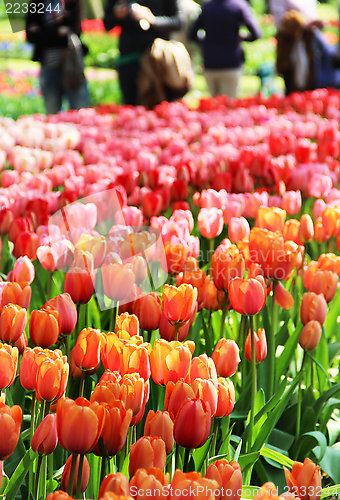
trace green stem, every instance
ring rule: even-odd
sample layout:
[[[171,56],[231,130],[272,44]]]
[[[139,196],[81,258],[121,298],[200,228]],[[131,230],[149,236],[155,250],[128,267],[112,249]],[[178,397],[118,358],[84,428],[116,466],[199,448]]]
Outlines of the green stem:
[[[214,420],[213,421],[212,438],[209,451],[208,454],[208,459],[215,456],[216,448],[217,436],[218,424],[218,420],[216,417],[212,419]]]
[[[107,463],[107,457],[103,456],[102,458],[101,467],[100,484],[103,481],[106,475]]]
[[[207,263],[210,263],[212,258],[212,256],[214,252],[214,238],[210,238],[209,241],[209,254],[208,256]]]
[[[301,413],[302,395],[301,378],[298,383],[298,396],[297,407],[296,428],[296,438],[300,437],[301,419]],[[304,355],[302,363],[300,369],[301,373],[304,366],[306,358],[306,353],[304,350]]]
[[[227,295],[225,291],[225,297],[223,301],[222,308],[222,312],[220,330],[220,338],[226,337],[225,336],[225,326],[227,311]]]
[[[38,460],[36,474],[35,497],[36,500],[39,500],[39,487],[40,477],[41,467],[42,463],[43,455],[39,455],[38,458]]]
[[[271,326],[268,337],[268,345],[269,367],[269,391],[268,389],[269,394],[269,398],[271,398],[275,390],[276,383],[275,378],[275,337],[277,325],[278,317],[278,311],[277,306],[275,302],[275,298],[277,282],[274,279],[273,284],[272,309],[271,314]]]
[[[174,338],[175,341],[178,341],[179,325],[178,321],[175,325]]]
[[[31,412],[30,433],[30,443],[32,440],[32,438],[34,434],[35,428],[36,408],[36,404],[37,400],[36,399],[35,392],[32,393]],[[29,471],[29,494],[33,496],[33,468],[34,460],[30,462]]]
[[[84,456],[85,456],[84,454],[80,454],[78,472],[77,482],[76,491],[76,498],[79,498],[81,493],[81,487],[83,468]]]
[[[47,296],[48,300],[52,298],[51,296],[52,294],[53,275],[53,273],[51,270],[48,274],[47,292]]]
[[[52,452],[49,456],[48,454],[48,479],[49,477],[48,486],[48,493],[53,492],[53,483],[54,465],[54,456]]]
[[[188,472],[190,456],[191,450],[187,448],[185,448],[184,459],[183,470],[184,472]]]
[[[86,372],[82,370],[80,382],[79,393],[79,397],[83,397],[85,384]]]
[[[251,409],[249,425],[248,429],[247,446],[247,454],[251,451],[252,446],[253,430],[254,426],[255,408],[255,402],[257,391],[257,380],[256,365],[255,346],[254,329],[253,320],[253,316],[249,316],[250,327],[251,341],[251,381],[252,379],[251,388]]]
[[[69,479],[68,488],[67,492],[72,498],[73,494],[73,487],[75,476],[77,462],[78,454],[76,453],[72,453],[71,465]]]
[[[175,456],[175,470],[176,470],[180,468],[179,466],[180,456],[180,445],[176,443]]]

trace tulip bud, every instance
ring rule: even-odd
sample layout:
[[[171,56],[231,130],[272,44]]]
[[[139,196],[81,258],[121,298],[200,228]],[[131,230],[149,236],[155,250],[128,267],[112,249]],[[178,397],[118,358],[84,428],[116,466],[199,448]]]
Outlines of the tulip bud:
[[[43,307],[49,306],[58,311],[60,316],[61,323],[60,330],[63,335],[68,335],[72,333],[74,329],[77,322],[77,312],[76,307],[69,293],[64,293],[59,295],[54,298],[47,301]]]
[[[15,343],[23,333],[26,326],[27,320],[27,313],[26,309],[14,304],[9,303],[4,306],[1,313],[0,320],[0,339],[5,342],[11,343]]]
[[[0,427],[1,431],[0,436],[0,459],[1,461],[6,459],[12,454],[15,449],[19,439],[21,423],[22,423],[22,411],[20,407],[16,406],[10,407],[0,401]]]
[[[233,384],[230,380],[220,377],[218,380],[218,388],[217,386],[218,398],[217,407],[215,417],[222,417],[230,415],[234,407],[235,403],[235,389]]]
[[[56,343],[60,332],[60,317],[59,312],[49,307],[38,310],[32,310],[29,323],[29,333],[31,341],[36,345],[43,347],[49,347]]]
[[[71,467],[73,456],[72,454],[66,461],[62,475],[61,482],[61,486],[65,491],[69,491],[69,483]],[[84,458],[82,470],[81,483],[80,491],[81,493],[85,492],[88,484],[90,472],[90,467],[86,456],[85,454]],[[72,495],[74,496],[76,495],[77,487],[78,474],[79,468],[80,454],[77,457],[76,467],[73,485],[72,490]]]
[[[132,337],[136,335],[139,335],[139,320],[137,316],[133,314],[134,315],[127,313],[123,313],[119,315],[118,315],[116,319],[116,331],[123,330],[129,333],[130,336]]]
[[[182,405],[175,418],[174,425],[174,438],[176,443],[186,448],[199,448],[205,443],[209,436],[211,425],[211,410],[210,405],[198,399],[192,399],[194,400],[189,400]],[[192,425],[194,421],[196,425]]]
[[[164,285],[162,297],[162,303],[164,314],[170,323],[182,325],[189,321],[194,313],[197,301],[197,289],[188,284],[181,284],[178,288],[171,285]]]
[[[197,221],[199,229],[201,235],[208,239],[212,239],[218,236],[222,232],[223,226],[223,214],[222,210],[214,207],[209,208],[202,208],[199,212]]]
[[[239,349],[235,341],[229,339],[221,338],[217,343],[213,352],[212,357],[216,367],[217,373],[219,376],[227,378],[235,374],[239,363],[241,361],[239,355]]]
[[[31,289],[30,285],[25,282],[17,283],[11,282],[7,283],[2,292],[1,299],[1,309],[7,304],[11,303],[16,304],[28,310],[30,304],[31,296]]]
[[[328,310],[326,300],[322,294],[318,294],[318,295],[313,292],[307,292],[302,297],[300,310],[301,320],[302,324],[304,325],[312,320],[316,320],[322,325],[326,319],[327,311]]]
[[[300,225],[299,232],[298,236],[301,241],[301,242],[305,243],[311,240],[314,236],[314,232],[313,221],[309,214],[303,214],[300,219]]]
[[[158,468],[153,468],[149,470],[145,470],[144,468],[140,468],[134,474],[130,481],[130,491],[134,496],[136,500],[140,500],[144,497],[145,499],[145,492],[147,491],[151,498],[157,498],[161,500],[166,498],[167,488],[169,481],[169,473],[164,474],[162,470]]]
[[[250,230],[249,222],[243,217],[231,217],[229,222],[228,229],[228,234],[229,238],[233,243],[237,243],[245,238],[248,238]]]
[[[2,344],[0,341],[0,390],[11,386],[13,382],[16,375],[17,368],[18,362],[18,349],[7,344]]]
[[[319,343],[321,338],[322,328],[319,322],[314,320],[310,320],[312,321],[307,322],[303,328],[300,335],[299,339],[299,343],[302,348],[307,351],[311,351],[315,349]]]
[[[163,470],[166,464],[166,450],[164,441],[158,437],[143,436],[130,446],[130,453],[129,474],[131,478],[139,468],[143,468],[147,470],[156,467]]]
[[[219,498],[222,500],[232,499],[230,500],[240,500],[242,488],[242,476],[241,469],[238,463],[234,461],[229,462],[225,459],[217,460],[209,465],[209,466],[204,477],[217,481],[219,486],[219,490],[223,492]]]
[[[95,275],[93,271],[83,268],[78,268],[72,267],[66,274],[64,284],[64,292],[69,293],[74,303],[87,303],[91,298],[93,294],[94,290]]]
[[[91,328],[84,328],[79,334],[75,345],[72,351],[72,355],[74,364],[83,370],[92,370],[98,366],[100,362],[100,353],[101,347],[104,342],[104,337],[100,330],[95,329]]]
[[[166,447],[166,452],[168,455],[172,451],[174,446],[173,427],[174,425],[169,413],[166,411],[163,412],[158,410],[156,413],[152,410],[150,410],[147,416],[145,423],[144,432],[144,436],[151,436],[158,437],[162,438],[165,443]]]
[[[228,291],[231,304],[234,309],[240,314],[253,315],[261,311],[265,305],[267,297],[267,289],[263,276],[256,276],[258,277],[244,280],[240,278],[235,278],[230,281]]]
[[[187,497],[189,498],[193,498],[197,500],[217,500],[215,494],[218,489],[218,485],[217,481],[205,478],[202,478],[200,473],[195,471],[186,473],[178,469],[177,468],[171,482],[170,490],[171,494],[170,499],[174,500],[177,498],[181,500]],[[191,494],[190,497],[187,495],[189,490]]]
[[[305,458],[304,463],[294,461],[291,472],[284,466],[285,477],[289,491],[296,495],[302,500],[318,500],[321,496],[321,478],[320,467],[314,464],[309,458]]]
[[[72,497],[70,496],[65,492],[61,490],[59,490],[49,494],[48,495],[46,498],[46,500],[72,500]]]
[[[128,495],[129,493],[129,482],[126,476],[119,472],[115,473],[112,473],[106,476],[102,482],[99,490],[98,499],[99,500],[103,497],[106,492],[110,492],[114,493],[119,496]]]
[[[28,256],[19,257],[15,263],[13,269],[11,278],[13,282],[25,282],[29,284],[33,282],[35,275],[35,271],[34,266]]]
[[[55,449],[57,445],[58,441],[57,437],[56,418],[56,414],[48,414],[42,421],[37,428],[32,438],[31,445],[32,450],[36,453],[43,455],[48,455],[52,453]]]
[[[158,329],[160,320],[162,314],[160,300],[157,294],[153,292],[143,295],[139,298],[133,303],[133,311],[139,319],[140,326],[142,330],[150,331]]]
[[[106,296],[115,301],[128,301],[132,288],[135,283],[135,276],[130,264],[122,264],[117,262],[115,263],[106,265],[104,264],[101,268],[103,282],[104,292]]]
[[[267,352],[267,346],[265,330],[262,328],[258,329],[258,333],[254,332],[255,354],[255,358],[257,363],[262,361],[266,358]],[[252,357],[251,344],[251,333],[249,330],[245,343],[245,354],[247,361],[251,361]]]

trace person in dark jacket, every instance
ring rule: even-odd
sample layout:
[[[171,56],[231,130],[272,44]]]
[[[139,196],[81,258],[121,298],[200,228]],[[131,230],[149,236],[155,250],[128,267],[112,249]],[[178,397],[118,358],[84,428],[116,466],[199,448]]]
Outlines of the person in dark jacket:
[[[31,0],[26,18],[26,40],[34,45],[33,60],[41,63],[40,84],[46,110],[48,114],[54,114],[61,111],[64,97],[68,102],[70,109],[77,109],[88,107],[89,103],[87,83],[85,79],[80,87],[75,90],[67,90],[63,88],[62,69],[65,53],[68,46],[70,35],[75,34],[79,37],[81,33],[81,7],[80,0]],[[88,50],[83,45],[83,54]]]
[[[238,87],[242,72],[244,60],[244,54],[241,45],[243,41],[253,41],[261,37],[261,31],[249,5],[245,0],[211,0],[203,5],[201,13],[191,28],[189,35],[192,40],[202,43],[205,75],[209,91],[212,96],[224,94],[234,98],[237,97]],[[244,26],[250,31],[243,37],[239,29]]]
[[[182,24],[182,20],[177,0],[141,0],[141,3],[132,3],[126,0],[108,0],[105,6],[104,25],[107,31],[111,30],[116,26],[121,26],[121,33],[119,42],[120,58],[117,65],[120,86],[123,97],[124,103],[133,105],[137,105],[137,82],[140,64],[140,60],[144,52],[151,47],[152,43],[156,38],[169,39],[171,32],[181,29]]]

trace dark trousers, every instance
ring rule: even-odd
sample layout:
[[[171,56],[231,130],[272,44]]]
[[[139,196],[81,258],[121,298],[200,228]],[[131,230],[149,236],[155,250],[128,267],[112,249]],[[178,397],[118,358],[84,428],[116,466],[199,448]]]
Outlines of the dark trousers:
[[[128,63],[119,65],[117,69],[118,71],[119,82],[124,104],[137,105],[137,82],[140,64],[139,61],[135,61]]]

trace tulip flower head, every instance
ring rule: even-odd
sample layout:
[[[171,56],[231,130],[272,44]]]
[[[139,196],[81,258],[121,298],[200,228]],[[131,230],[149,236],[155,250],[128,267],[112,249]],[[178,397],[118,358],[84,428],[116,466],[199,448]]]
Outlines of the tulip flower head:
[[[135,473],[140,467],[148,470],[155,467],[163,470],[166,463],[166,450],[164,441],[159,437],[144,436],[137,440],[130,448],[130,453],[129,474],[131,478]]]
[[[176,324],[181,326],[191,319],[192,315],[194,314],[197,301],[197,289],[188,284],[183,284],[178,287],[170,285],[164,285],[162,297],[162,304],[164,313],[169,322],[174,325]]]
[[[16,447],[19,439],[20,431],[22,420],[22,411],[20,407],[15,405],[16,406],[10,407],[2,402],[0,402],[0,427],[1,431],[0,436],[0,460],[5,460],[12,454]]]
[[[52,453],[55,449],[57,445],[58,441],[57,437],[56,416],[55,414],[48,414],[42,421],[36,429],[32,438],[31,445],[32,450],[37,453],[43,455],[48,455]]]
[[[291,471],[284,467],[285,476],[288,488],[292,492],[300,498],[300,500],[318,500],[321,496],[321,478],[320,467],[314,464],[309,458],[305,458],[304,462],[294,462]]]

